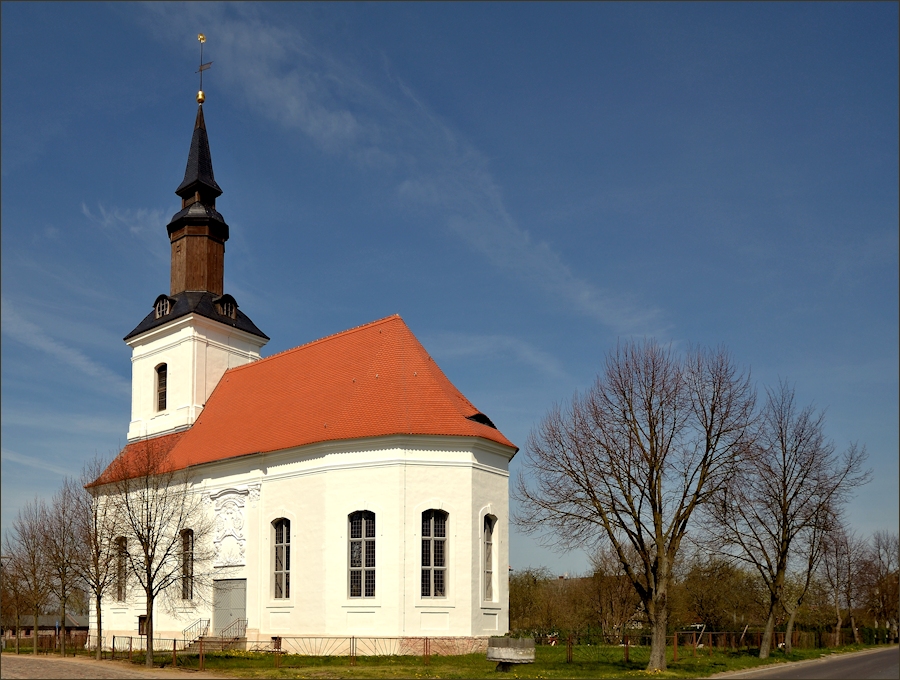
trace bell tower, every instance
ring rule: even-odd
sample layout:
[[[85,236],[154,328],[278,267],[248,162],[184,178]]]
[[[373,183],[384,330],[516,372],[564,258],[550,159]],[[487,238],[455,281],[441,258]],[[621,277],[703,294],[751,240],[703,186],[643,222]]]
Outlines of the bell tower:
[[[233,296],[224,293],[224,251],[230,228],[216,208],[216,199],[223,193],[214,176],[203,108],[205,97],[201,88],[197,98],[198,106],[184,178],[175,192],[181,199],[181,210],[174,215],[167,227],[171,251],[170,293],[157,296],[149,314],[123,339],[132,349],[132,415],[128,433],[128,440],[177,432],[189,428],[199,416],[208,398],[227,369],[258,360],[261,348],[270,340],[241,310]]]

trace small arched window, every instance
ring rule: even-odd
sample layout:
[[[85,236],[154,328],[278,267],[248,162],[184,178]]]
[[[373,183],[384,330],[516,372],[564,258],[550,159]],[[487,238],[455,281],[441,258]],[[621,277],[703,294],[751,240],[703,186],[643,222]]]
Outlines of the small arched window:
[[[446,584],[447,554],[446,545],[448,513],[440,510],[429,510],[422,513],[421,565],[421,597],[426,598],[441,598],[446,597]]]
[[[157,411],[162,411],[166,410],[167,400],[167,364],[162,364],[156,367],[156,401]]]
[[[170,300],[164,296],[160,296],[157,300],[155,306],[155,318],[158,319],[166,315],[170,312],[171,305],[170,304]]]
[[[273,563],[274,585],[274,599],[286,599],[290,597],[290,520],[283,518],[273,521],[274,537],[274,559]]]
[[[496,522],[496,517],[489,515],[484,516],[483,535],[483,597],[484,601],[495,601],[494,572],[494,537]]]
[[[116,546],[116,599],[121,602],[125,600],[126,596],[127,554],[127,545],[125,537],[119,537],[115,540]]]
[[[181,532],[182,547],[181,554],[181,571],[182,593],[182,599],[187,600],[193,600],[194,570],[194,532],[190,529],[186,529]]]
[[[349,515],[349,593],[351,598],[375,597],[375,552],[376,544],[375,521],[375,514],[368,511],[358,511]]]

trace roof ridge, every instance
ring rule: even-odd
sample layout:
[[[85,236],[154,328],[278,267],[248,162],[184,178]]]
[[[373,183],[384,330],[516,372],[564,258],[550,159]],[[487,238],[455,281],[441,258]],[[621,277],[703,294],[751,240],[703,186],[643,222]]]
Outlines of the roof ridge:
[[[380,319],[379,319],[335,333],[328,335],[298,346],[287,349],[259,360],[228,369],[225,373],[230,373],[254,366],[289,353],[295,352],[300,350],[340,336],[346,335],[393,320],[399,320],[404,323],[402,317],[396,313]]]

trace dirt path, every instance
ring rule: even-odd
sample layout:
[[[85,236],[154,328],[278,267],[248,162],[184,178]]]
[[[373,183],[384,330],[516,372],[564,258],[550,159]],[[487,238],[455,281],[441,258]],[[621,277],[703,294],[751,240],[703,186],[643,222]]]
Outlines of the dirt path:
[[[148,678],[167,678],[173,680],[191,678],[195,680],[218,679],[222,677],[205,672],[155,668],[149,669],[123,661],[98,661],[84,657],[64,658],[41,655],[19,655],[4,653],[0,659],[0,676],[3,680],[26,679],[94,680]]]

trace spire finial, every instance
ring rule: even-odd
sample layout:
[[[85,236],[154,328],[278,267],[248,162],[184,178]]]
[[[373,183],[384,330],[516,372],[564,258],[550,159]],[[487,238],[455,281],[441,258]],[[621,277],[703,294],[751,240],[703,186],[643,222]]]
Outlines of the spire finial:
[[[197,102],[201,105],[205,102],[205,96],[202,87],[202,72],[210,68],[213,62],[203,63],[203,45],[207,39],[203,33],[198,33],[198,40],[200,43],[200,65],[197,73],[200,73],[200,88],[197,95]]]

